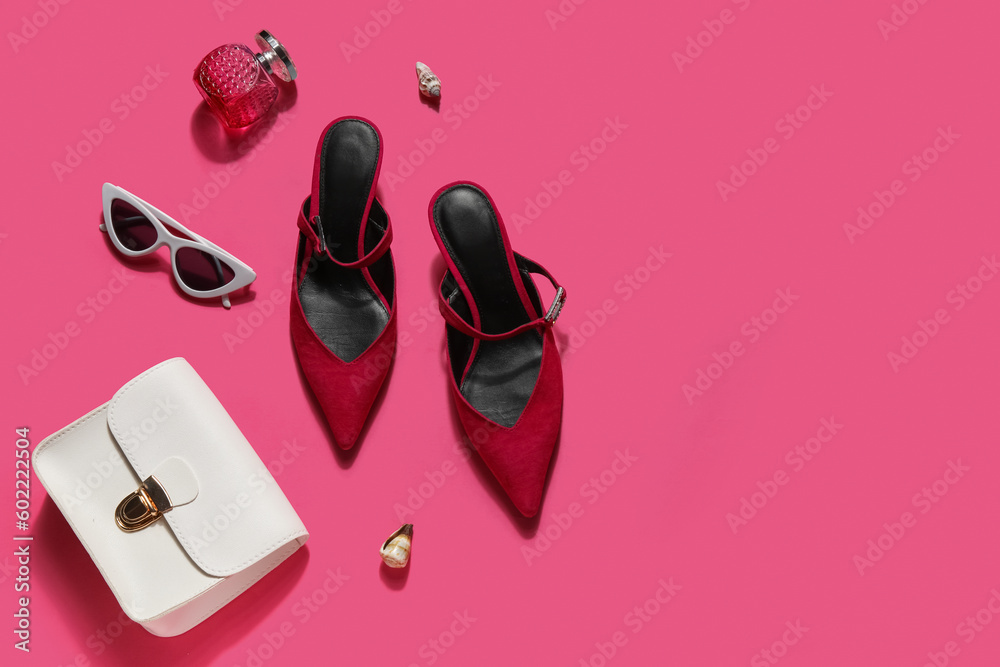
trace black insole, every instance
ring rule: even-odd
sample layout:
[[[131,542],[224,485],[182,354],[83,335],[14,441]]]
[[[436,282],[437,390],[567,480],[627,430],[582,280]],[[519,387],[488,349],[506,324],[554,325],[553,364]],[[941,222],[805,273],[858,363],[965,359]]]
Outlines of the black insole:
[[[349,119],[339,122],[329,129],[323,141],[320,162],[318,211],[324,235],[331,254],[339,261],[347,263],[359,260],[358,239],[369,194],[374,186],[374,177],[380,149],[378,134],[371,125],[360,120]],[[316,263],[305,276],[299,288],[299,296],[307,321],[327,347],[342,360],[349,362],[357,358],[381,334],[389,320],[389,312],[365,278],[362,269],[344,268],[331,261],[323,254],[315,253]],[[372,221],[369,221],[366,237],[371,237]],[[378,262],[390,261],[388,252]]]
[[[491,334],[509,331],[533,319],[523,305],[509,267],[498,222],[488,198],[482,191],[472,185],[459,184],[443,192],[434,204],[433,217],[436,228],[472,296],[480,316],[480,329]],[[471,366],[463,379],[459,377],[461,393],[480,413],[499,424],[510,428],[517,422],[533,391],[540,369],[543,341],[540,332],[529,331],[509,339],[496,341],[480,341]],[[524,280],[533,301],[537,302],[532,282]]]

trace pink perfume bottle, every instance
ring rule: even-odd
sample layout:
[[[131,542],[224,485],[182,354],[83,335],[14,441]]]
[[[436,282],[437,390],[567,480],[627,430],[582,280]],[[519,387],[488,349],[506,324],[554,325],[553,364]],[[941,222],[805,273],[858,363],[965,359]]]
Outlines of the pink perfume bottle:
[[[268,76],[269,72],[288,83],[298,76],[295,67],[285,47],[266,30],[262,30],[254,38],[261,52],[256,54],[243,44],[227,44],[214,49],[203,59],[194,72],[194,83],[209,106],[228,127],[235,128],[245,127],[263,118],[278,96],[277,84]]]

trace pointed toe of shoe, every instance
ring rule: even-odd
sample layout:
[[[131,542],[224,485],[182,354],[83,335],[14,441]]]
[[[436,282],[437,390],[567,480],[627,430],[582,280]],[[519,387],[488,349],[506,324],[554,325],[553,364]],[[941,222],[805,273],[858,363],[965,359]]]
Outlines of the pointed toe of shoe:
[[[307,379],[322,408],[336,443],[341,449],[348,450],[354,446],[366,423],[372,407],[386,379],[393,352],[394,336],[384,346],[381,339],[359,358],[350,363],[346,363],[334,357],[321,364],[303,365]]]
[[[541,504],[552,451],[552,445],[539,450],[537,458],[538,465],[526,460],[526,465],[515,465],[505,464],[497,465],[495,460],[491,468],[500,480],[501,473],[504,478],[501,482],[510,500],[515,507],[524,517],[531,518],[537,515]],[[544,459],[544,464],[539,463]]]
[[[484,438],[479,435],[479,439],[484,441],[475,445],[479,454],[501,485],[515,507],[523,515],[529,518],[536,515],[540,507],[552,456],[558,436],[559,422],[558,418],[545,423],[539,422],[518,423],[516,427],[509,429],[491,423],[492,432]],[[479,425],[470,430],[470,437],[483,433],[485,420],[479,420]]]
[[[370,380],[352,372],[359,369],[341,369],[347,372],[337,374],[337,378],[322,377],[309,382],[321,405],[335,442],[340,449],[349,450],[355,445],[366,423],[372,407],[385,378],[385,373],[381,372]]]
[[[497,479],[518,511],[529,519],[539,511],[552,458],[561,428],[563,397],[563,387],[561,365],[552,332],[547,332],[541,370],[531,398],[514,427],[507,428],[487,419],[467,402],[453,382],[453,393],[464,429],[483,460]]]
[[[291,324],[293,343],[304,374],[323,411],[337,445],[344,450],[351,449],[357,441],[390,368],[395,346],[396,335],[395,316],[391,317],[384,330],[372,345],[357,358],[350,362],[345,362],[330,351],[317,337],[306,321],[301,309],[293,298]]]
[[[368,410],[363,413],[359,411],[350,412],[340,411],[332,415],[324,409],[325,414],[335,442],[339,448],[346,451],[352,449],[359,437],[368,417]]]

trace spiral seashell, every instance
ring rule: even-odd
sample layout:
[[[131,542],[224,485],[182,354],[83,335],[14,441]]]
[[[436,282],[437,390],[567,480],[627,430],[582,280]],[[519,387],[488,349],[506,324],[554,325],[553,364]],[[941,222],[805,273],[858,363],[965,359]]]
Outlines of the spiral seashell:
[[[430,97],[440,97],[441,93],[441,80],[432,72],[428,66],[418,60],[416,63],[416,71],[418,78],[420,92],[424,95]]]
[[[394,532],[383,544],[380,550],[380,554],[385,564],[391,568],[403,568],[407,566],[410,555],[413,531],[413,524],[404,524],[401,528]]]

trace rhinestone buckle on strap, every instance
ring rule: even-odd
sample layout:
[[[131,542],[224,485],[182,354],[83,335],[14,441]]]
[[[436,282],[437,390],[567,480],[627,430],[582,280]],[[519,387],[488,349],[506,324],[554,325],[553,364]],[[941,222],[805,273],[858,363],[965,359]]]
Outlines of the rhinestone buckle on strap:
[[[551,324],[557,319],[562,309],[566,299],[566,293],[564,287],[558,287],[552,303],[543,318],[543,320]]]

